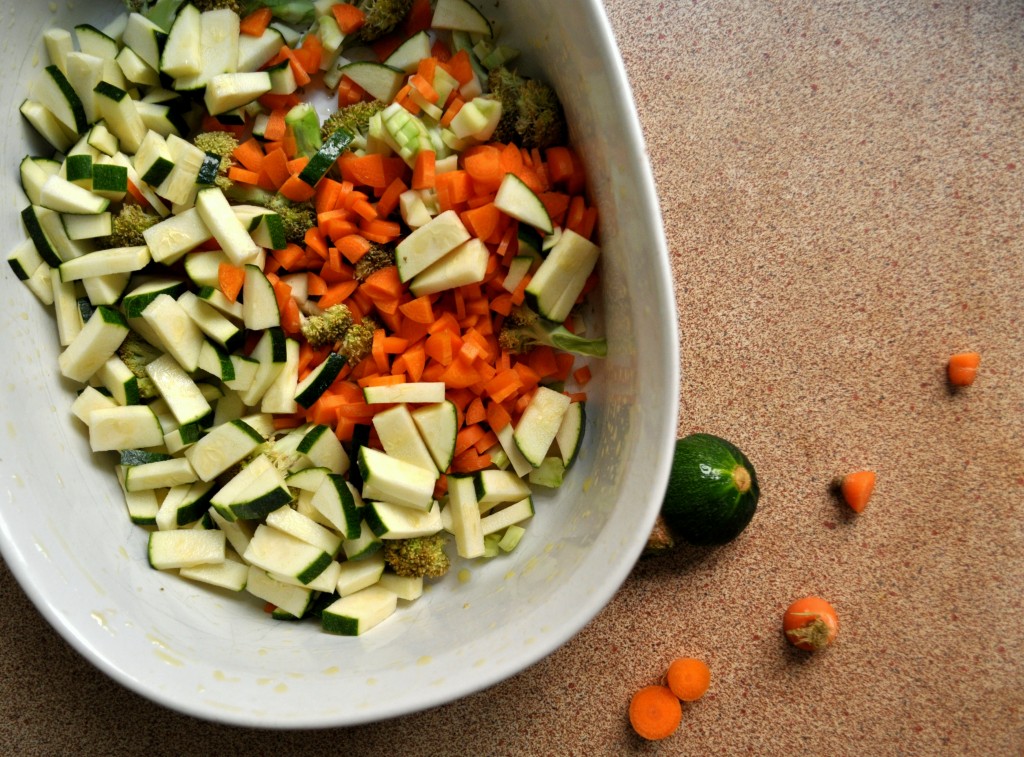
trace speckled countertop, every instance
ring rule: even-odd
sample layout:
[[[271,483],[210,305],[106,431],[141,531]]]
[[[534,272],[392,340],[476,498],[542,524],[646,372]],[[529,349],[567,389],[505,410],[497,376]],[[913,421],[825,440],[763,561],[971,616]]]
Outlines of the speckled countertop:
[[[74,754],[617,755],[640,754],[1022,755],[1024,749],[1024,206],[1024,5],[1014,0],[914,2],[790,2],[605,0],[632,82],[659,189],[677,291],[682,359],[680,434],[702,429],[733,439],[756,464],[763,488],[762,507],[740,540],[717,550],[689,549],[639,564],[612,603],[569,644],[519,676],[465,700],[398,720],[353,729],[302,733],[252,732],[202,723],[164,710],[119,687],[75,654],[37,614],[5,568],[0,570],[0,656],[0,754]],[[669,660],[678,655],[702,656],[713,669],[710,694],[686,710],[676,736],[654,745],[631,736],[624,713],[632,691],[658,679]],[[788,601],[808,592],[829,597],[842,617],[838,642],[813,658],[787,648],[778,627]],[[832,476],[866,466],[879,472],[876,494],[864,515],[853,518],[828,494]],[[980,377],[970,390],[950,393],[943,377],[946,357],[965,348],[984,354]]]

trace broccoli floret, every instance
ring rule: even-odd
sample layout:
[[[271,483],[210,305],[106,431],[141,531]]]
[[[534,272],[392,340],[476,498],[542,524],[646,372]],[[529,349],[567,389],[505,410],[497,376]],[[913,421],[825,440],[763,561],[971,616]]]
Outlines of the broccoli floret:
[[[354,271],[356,278],[360,281],[364,281],[374,273],[385,268],[395,265],[395,255],[393,249],[372,242],[370,247],[356,263]]]
[[[397,575],[408,577],[430,577],[435,578],[443,576],[450,569],[450,561],[444,550],[446,540],[443,534],[436,534],[429,536],[384,540],[384,558],[386,562]]]
[[[229,9],[240,15],[243,15],[243,10],[241,4],[236,0],[190,0],[191,4],[195,6],[201,12],[224,9]]]
[[[285,120],[294,135],[298,154],[308,158],[313,157],[321,147],[321,128],[319,118],[315,109],[308,103],[301,103],[291,108],[285,116]]]
[[[275,195],[271,201],[264,206],[280,215],[282,221],[287,241],[298,244],[302,243],[308,230],[317,225],[316,211],[311,202],[292,203],[280,195]]]
[[[308,202],[293,203],[281,195],[268,192],[260,188],[237,184],[233,184],[224,190],[227,197],[236,203],[249,203],[259,205],[278,214],[282,221],[287,241],[302,245],[307,231],[317,224],[316,212],[312,203]]]
[[[118,356],[137,378],[137,384],[140,397],[144,399],[154,398],[158,396],[158,389],[144,369],[148,364],[162,355],[161,351],[151,345],[134,331],[129,332],[117,351]]]
[[[519,136],[516,130],[518,93],[524,84],[524,79],[514,70],[501,66],[491,71],[488,78],[488,86],[491,93],[502,104],[502,116],[492,136],[493,140],[505,143],[518,142]]]
[[[387,104],[382,101],[375,100],[373,101],[363,101],[344,107],[331,114],[320,127],[321,138],[324,142],[339,128],[343,128],[354,136],[358,134],[364,134],[368,131],[370,118],[384,109]]]
[[[379,326],[371,319],[365,317],[360,324],[354,324],[348,329],[337,350],[338,354],[343,355],[349,365],[356,365],[368,356],[371,352],[374,332]]]
[[[99,240],[101,245],[106,248],[137,246],[146,244],[142,233],[161,220],[157,215],[146,213],[138,204],[125,204],[117,215],[112,217],[112,232],[110,236]]]
[[[562,325],[547,321],[525,306],[521,306],[514,309],[503,321],[498,337],[499,347],[513,354],[523,353],[538,345],[547,345],[563,351],[583,356],[598,357],[605,357],[607,353],[607,344],[605,339],[589,339],[575,335]]]
[[[567,128],[563,110],[556,94],[552,88],[539,80],[522,77],[516,71],[500,65],[489,73],[488,84],[491,94],[502,103],[502,116],[492,138],[498,141],[512,142],[528,148],[545,148],[566,142]]]
[[[567,138],[567,126],[560,102],[554,90],[546,84],[535,79],[528,79],[522,88],[519,99],[519,110],[516,128],[523,139],[523,147],[542,149],[564,143]]]
[[[194,145],[208,154],[219,158],[220,162],[218,169],[218,175],[215,180],[215,184],[223,190],[227,190],[233,183],[227,176],[227,172],[234,164],[232,154],[239,144],[238,140],[230,134],[223,131],[212,131],[198,134],[192,140]]]
[[[305,319],[301,326],[301,332],[311,346],[317,348],[343,340],[346,334],[353,325],[353,315],[347,306],[343,304],[335,304],[321,313]]]
[[[357,4],[366,16],[365,24],[358,30],[358,40],[364,42],[372,42],[380,39],[393,31],[407,16],[413,4],[413,0],[362,0]]]

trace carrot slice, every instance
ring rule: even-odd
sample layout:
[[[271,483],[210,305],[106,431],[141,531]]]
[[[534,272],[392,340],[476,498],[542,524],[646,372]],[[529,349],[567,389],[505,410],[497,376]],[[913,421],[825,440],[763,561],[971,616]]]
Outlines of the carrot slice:
[[[404,37],[406,38],[419,32],[430,28],[433,16],[433,12],[430,0],[413,0],[412,4],[403,26]]]
[[[232,181],[257,186],[259,183],[259,172],[253,171],[233,166],[228,169],[227,177]]]
[[[337,240],[336,245],[339,253],[345,257],[349,262],[354,263],[358,261],[371,247],[371,243],[363,237],[357,234],[349,234]]]
[[[948,377],[951,385],[961,387],[973,384],[979,367],[981,358],[978,352],[965,352],[956,354],[950,357],[948,365]]]
[[[340,282],[329,286],[327,290],[319,299],[318,304],[322,309],[326,309],[335,304],[341,303],[348,299],[355,291],[359,283],[354,280]]]
[[[382,156],[375,154],[370,154],[362,156],[357,156],[350,153],[340,156],[338,163],[343,178],[357,186],[365,186],[385,188],[388,183]]]
[[[489,455],[481,455],[477,453],[475,449],[470,448],[459,455],[453,458],[451,467],[453,473],[469,473],[485,469],[491,465],[491,459]]]
[[[289,112],[283,108],[271,110],[266,122],[266,127],[263,131],[263,137],[268,141],[279,141],[285,138],[285,135],[288,131],[288,125],[285,120],[285,116]]]
[[[482,399],[476,396],[470,403],[466,411],[466,424],[479,424],[486,420],[487,414]]]
[[[423,99],[432,104],[436,103],[439,99],[439,95],[430,82],[433,77],[432,73],[429,81],[417,72],[409,78],[409,86],[416,90]],[[428,58],[422,60],[432,60]]]
[[[245,270],[241,267],[232,265],[223,261],[218,268],[218,285],[221,291],[229,301],[235,302],[243,286],[245,277]]]
[[[346,3],[339,3],[331,6],[331,10],[340,29],[346,35],[350,34],[360,29],[366,23],[366,16],[364,12],[356,6]]]
[[[279,187],[279,193],[292,202],[303,202],[311,200],[316,190],[300,178],[298,174],[293,174]]]
[[[432,323],[434,320],[433,308],[429,297],[424,295],[405,303],[401,304],[399,308],[405,317],[417,323],[426,324]]]
[[[378,218],[385,218],[393,213],[399,204],[400,197],[403,192],[407,191],[408,187],[398,176],[390,182],[385,190],[381,195],[376,206],[376,210]]]
[[[272,12],[270,8],[263,7],[249,14],[241,20],[239,27],[240,33],[248,36],[259,37],[265,32],[272,20]]]
[[[450,126],[452,121],[465,104],[465,102],[460,98],[456,96],[447,107],[444,112],[440,121],[440,124],[445,127]]]
[[[432,189],[435,185],[435,173],[436,155],[434,151],[430,150],[421,150],[417,155],[413,172],[412,181],[412,188],[417,190]]]
[[[470,57],[466,50],[460,50],[450,57],[445,63],[445,69],[462,85],[469,83],[473,79],[474,73]]]
[[[843,477],[840,483],[840,488],[843,499],[855,513],[860,513],[865,509],[874,487],[877,475],[870,469],[849,474]]]
[[[372,299],[386,300],[391,299],[397,300],[401,298],[405,288],[399,277],[397,266],[388,266],[375,272],[365,279],[360,290]]]
[[[463,221],[476,237],[485,240],[492,236],[499,227],[504,214],[491,201],[479,207],[465,211],[460,215]]]

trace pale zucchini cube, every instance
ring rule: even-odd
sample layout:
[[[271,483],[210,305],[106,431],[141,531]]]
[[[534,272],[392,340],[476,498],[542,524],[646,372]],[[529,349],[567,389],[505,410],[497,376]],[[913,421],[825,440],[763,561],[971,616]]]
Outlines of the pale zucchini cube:
[[[363,497],[382,500],[422,512],[429,511],[433,502],[433,493],[437,478],[437,471],[422,468],[368,447],[360,447],[358,461],[364,484]]]
[[[296,537],[262,523],[256,530],[247,548],[242,556],[245,561],[268,572],[297,579],[303,584],[308,584],[327,568],[332,561],[332,556],[320,548],[307,543]]]
[[[393,614],[397,607],[397,594],[387,589],[374,585],[348,596],[342,597],[323,610],[321,617],[322,626],[325,631],[341,635],[358,636],[373,628]]]
[[[258,598],[270,603],[296,617],[302,617],[308,608],[312,597],[312,592],[309,588],[284,583],[271,577],[266,571],[254,566],[249,566],[248,574],[245,589]]]
[[[448,475],[449,509],[452,521],[452,531],[455,537],[457,551],[460,557],[470,559],[482,556],[484,552],[484,543],[479,504],[476,497],[474,478],[470,476]]]
[[[391,456],[427,470],[436,469],[436,465],[421,435],[409,410],[405,404],[399,404],[374,416],[372,421],[385,452]]]
[[[226,541],[224,533],[217,530],[176,529],[169,531],[157,531],[150,533],[147,553],[150,565],[154,568],[162,570],[191,567],[197,565],[222,563],[226,558]]]
[[[185,452],[185,456],[191,463],[198,477],[204,481],[210,481],[252,453],[264,440],[262,436],[242,420],[235,420],[215,427],[194,445]]]
[[[128,332],[128,327],[122,315],[114,309],[104,306],[96,308],[89,320],[57,359],[62,375],[72,380],[84,383],[112,356],[123,341]]]
[[[481,519],[481,531],[485,535],[496,533],[512,525],[517,524],[533,516],[534,512],[532,497],[527,497],[519,502],[509,505],[486,516]]]
[[[377,582],[379,586],[395,593],[400,600],[411,601],[419,598],[423,593],[423,577],[417,576],[399,576],[395,574],[385,572]]]
[[[385,563],[382,552],[378,552],[362,560],[347,561],[340,566],[341,569],[336,584],[336,589],[338,594],[343,597],[353,594],[377,583],[384,573]]]
[[[232,591],[239,592],[246,588],[250,567],[235,559],[225,559],[221,564],[202,564],[179,569],[179,573],[181,577],[226,589]]]
[[[568,396],[545,387],[540,386],[521,416],[514,433],[515,444],[521,454],[534,468],[539,467],[545,458],[556,436],[564,415],[571,402]]]
[[[159,446],[163,443],[164,432],[157,417],[147,405],[131,405],[126,407],[98,408],[89,413],[89,424],[90,448],[95,452],[154,447]]]

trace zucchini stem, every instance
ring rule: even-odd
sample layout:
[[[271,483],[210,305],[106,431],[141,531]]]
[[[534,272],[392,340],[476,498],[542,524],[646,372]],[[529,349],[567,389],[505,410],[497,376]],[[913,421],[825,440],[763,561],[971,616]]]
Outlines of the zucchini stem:
[[[742,465],[737,465],[732,472],[732,479],[737,490],[741,493],[745,493],[750,489],[752,481],[749,471]]]

